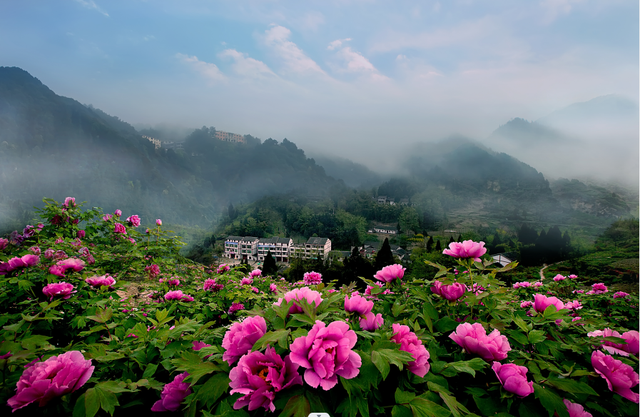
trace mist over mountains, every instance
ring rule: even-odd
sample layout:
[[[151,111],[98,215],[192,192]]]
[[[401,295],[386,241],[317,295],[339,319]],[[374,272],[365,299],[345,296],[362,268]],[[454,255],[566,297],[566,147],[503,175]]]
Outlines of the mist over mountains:
[[[24,70],[0,66],[0,233],[23,225],[31,219],[33,206],[40,206],[43,196],[61,200],[70,195],[108,211],[120,208],[126,213],[135,213],[150,221],[158,217],[170,223],[210,227],[225,216],[230,205],[247,204],[264,197],[280,194],[291,201],[328,202],[323,207],[328,210],[367,211],[372,198],[381,195],[410,202],[424,227],[439,227],[452,219],[460,225],[477,226],[492,218],[550,222],[567,218],[575,212],[610,218],[627,215],[638,206],[628,206],[629,198],[611,193],[611,189],[573,180],[549,181],[538,167],[549,165],[549,175],[573,177],[571,159],[564,160],[563,152],[577,151],[581,155],[575,167],[584,167],[584,140],[573,127],[586,113],[595,124],[618,117],[618,136],[607,141],[606,148],[627,147],[634,104],[617,97],[607,97],[566,109],[537,122],[515,119],[498,128],[484,143],[455,135],[439,142],[421,143],[405,150],[396,172],[384,174],[348,158],[319,155],[310,158],[290,140],[259,139],[245,134],[240,144],[219,140],[215,127],[177,128],[169,126],[146,126],[139,129],[96,108],[56,94]],[[599,162],[589,166],[590,177],[608,181],[618,179],[633,183],[631,152],[627,148],[617,156],[617,164],[608,163],[603,152]],[[157,148],[143,135],[160,139],[166,146]],[[607,166],[617,166],[622,175],[617,176]],[[595,127],[589,140],[599,143]],[[637,139],[634,174],[637,183]],[[598,113],[600,106],[610,111]]]

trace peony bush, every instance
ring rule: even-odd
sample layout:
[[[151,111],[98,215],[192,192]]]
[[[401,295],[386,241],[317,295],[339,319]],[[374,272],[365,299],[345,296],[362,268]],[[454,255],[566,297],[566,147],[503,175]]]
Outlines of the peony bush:
[[[413,276],[401,265],[389,265],[370,277],[352,277],[367,286],[364,293],[355,292],[355,285],[339,287],[310,270],[303,281],[292,284],[278,277],[227,265],[206,266],[193,263],[179,256],[180,241],[156,219],[145,219],[135,214],[103,213],[97,208],[86,210],[70,196],[62,204],[46,199],[39,223],[0,241],[0,383],[0,397],[6,414],[82,416],[169,413],[191,415],[264,415],[307,416],[313,411],[345,416],[621,416],[638,414],[638,296],[611,291],[603,284],[587,286],[574,274],[541,281],[524,281],[507,288],[499,275],[515,267],[515,263],[499,269],[490,265],[483,242],[453,242],[443,253],[455,259],[456,269],[430,263],[434,276]]]

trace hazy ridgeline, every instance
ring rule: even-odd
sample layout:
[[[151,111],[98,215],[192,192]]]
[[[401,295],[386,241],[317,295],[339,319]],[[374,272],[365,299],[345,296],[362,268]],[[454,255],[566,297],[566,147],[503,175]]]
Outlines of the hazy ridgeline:
[[[99,110],[59,96],[20,68],[0,69],[0,233],[23,227],[33,218],[32,207],[40,206],[43,196],[62,200],[68,195],[109,212],[119,208],[126,214],[139,214],[147,225],[160,217],[168,224],[197,226],[204,229],[258,235],[327,233],[343,246],[360,243],[367,239],[366,228],[375,222],[397,225],[403,233],[424,233],[453,228],[483,232],[501,228],[513,233],[526,223],[539,228],[559,225],[564,229],[580,229],[583,235],[593,238],[615,219],[637,215],[637,189],[630,192],[624,187],[637,182],[637,159],[631,162],[628,150],[610,158],[601,152],[602,163],[588,163],[589,172],[604,182],[619,179],[617,186],[561,179],[550,181],[533,166],[548,166],[553,176],[575,174],[585,179],[585,172],[571,171],[572,161],[580,161],[582,149],[575,127],[581,109],[549,118],[549,126],[515,119],[500,128],[486,141],[500,152],[467,138],[451,137],[443,141],[417,144],[397,159],[397,171],[382,173],[346,158],[361,160],[363,155],[310,158],[290,140],[262,140],[245,135],[243,145],[215,139],[216,128],[182,129],[163,126],[138,129]],[[619,124],[609,148],[615,150],[625,145],[634,131],[625,127],[633,117],[629,102],[613,96],[585,105],[592,114],[599,105],[620,106],[627,110],[615,112]],[[408,204],[380,205],[372,198],[385,196]],[[150,136],[175,145],[157,148],[141,135]],[[603,112],[589,118],[601,124],[611,115]],[[593,127],[589,141],[604,133]],[[229,216],[229,205],[236,207],[235,217]]]

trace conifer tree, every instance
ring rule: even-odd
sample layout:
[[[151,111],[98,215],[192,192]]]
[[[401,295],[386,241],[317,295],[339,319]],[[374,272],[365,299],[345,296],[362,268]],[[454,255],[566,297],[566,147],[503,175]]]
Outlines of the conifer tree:
[[[264,260],[262,271],[264,275],[276,275],[278,271],[278,268],[276,262],[271,253],[270,250],[269,250]]]
[[[435,247],[435,251],[439,253],[443,252],[442,251],[442,248],[440,240],[438,240]]]
[[[376,270],[379,270],[386,266],[394,264],[395,262],[389,243],[388,238],[385,238],[381,248],[376,256],[374,265]]]
[[[433,251],[433,247],[434,243],[432,236],[429,236],[429,238],[427,242],[426,247],[427,252],[429,252]]]

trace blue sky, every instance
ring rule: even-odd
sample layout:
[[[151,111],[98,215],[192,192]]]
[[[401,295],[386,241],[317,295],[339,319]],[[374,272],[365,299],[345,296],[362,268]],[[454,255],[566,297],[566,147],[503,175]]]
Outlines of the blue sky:
[[[401,144],[438,139],[455,133],[481,139],[514,117],[535,120],[574,102],[614,93],[638,100],[638,2],[613,0],[375,1],[334,1],[76,0],[25,0],[0,3],[0,66],[18,66],[30,72],[57,93],[97,107],[134,125],[168,123],[189,127],[214,126],[220,130],[280,140],[286,137],[306,149],[324,149],[358,160],[375,158],[369,151],[391,152]]]

